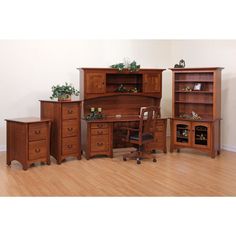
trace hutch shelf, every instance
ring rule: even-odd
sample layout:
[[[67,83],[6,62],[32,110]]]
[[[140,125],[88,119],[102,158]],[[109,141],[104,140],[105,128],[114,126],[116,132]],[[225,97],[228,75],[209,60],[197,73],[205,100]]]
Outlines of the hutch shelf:
[[[179,150],[181,148],[194,148],[207,153],[213,158],[220,153],[220,131],[221,109],[221,72],[223,68],[219,67],[215,67],[213,68],[172,68],[172,78],[173,82],[172,103],[171,134],[171,145],[170,149],[171,153],[175,149]],[[197,113],[198,117],[194,117]]]

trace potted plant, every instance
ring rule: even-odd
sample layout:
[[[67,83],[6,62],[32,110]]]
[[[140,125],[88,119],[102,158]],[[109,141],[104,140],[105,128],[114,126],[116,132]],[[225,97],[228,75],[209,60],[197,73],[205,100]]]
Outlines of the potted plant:
[[[51,99],[56,98],[58,98],[58,101],[70,101],[71,99],[71,95],[79,96],[77,95],[79,95],[79,91],[74,88],[70,83],[69,85],[66,81],[65,85],[60,85],[52,86],[52,96],[50,97]]]

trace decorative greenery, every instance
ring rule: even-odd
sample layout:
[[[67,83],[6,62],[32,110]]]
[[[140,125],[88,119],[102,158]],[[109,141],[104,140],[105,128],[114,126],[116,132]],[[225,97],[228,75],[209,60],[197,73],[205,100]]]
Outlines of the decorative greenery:
[[[180,114],[179,117],[185,119],[200,120],[202,119],[201,116],[200,117],[197,113],[196,114],[193,110],[190,115],[188,114]]]
[[[139,92],[137,88],[136,87],[129,89],[128,89],[122,84],[118,85],[120,86],[115,90],[115,92],[126,93],[135,93]]]
[[[125,88],[123,84],[122,84],[114,91],[117,92],[123,93],[128,92],[128,89]]]
[[[137,65],[136,61],[132,61],[134,62],[131,62],[128,69],[132,72],[138,71],[140,69],[140,65]]]
[[[85,119],[88,120],[93,120],[100,119],[104,118],[104,116],[100,111],[99,113],[98,109],[94,109],[94,111],[90,111],[92,112],[86,116]]]
[[[117,64],[111,65],[111,68],[114,68],[120,70],[118,71],[122,71],[125,67],[124,63],[119,63]]]
[[[192,91],[192,88],[190,86],[186,86],[186,87],[182,89],[183,91],[190,92]]]
[[[120,71],[125,70],[123,69],[127,69],[131,72],[134,72],[139,70],[140,69],[140,65],[139,64],[138,66],[136,61],[132,61],[130,64],[127,60],[125,63],[119,63],[111,65],[111,68],[114,68],[119,70]]]
[[[70,83],[69,85],[66,81],[65,85],[60,85],[52,86],[52,96],[50,97],[51,99],[56,98],[58,98],[60,100],[64,100],[68,99],[72,95],[78,96],[79,95],[79,91],[74,88]]]

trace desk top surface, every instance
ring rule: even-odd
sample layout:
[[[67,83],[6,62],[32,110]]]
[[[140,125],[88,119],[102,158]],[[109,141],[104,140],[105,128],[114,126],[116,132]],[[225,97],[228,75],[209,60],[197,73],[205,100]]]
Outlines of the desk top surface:
[[[127,115],[125,116],[118,117],[114,116],[108,116],[104,118],[100,119],[92,120],[86,120],[83,118],[86,122],[90,123],[94,123],[111,122],[126,122],[139,121],[140,119],[139,115]],[[157,118],[161,120],[163,119],[167,119],[165,118]]]

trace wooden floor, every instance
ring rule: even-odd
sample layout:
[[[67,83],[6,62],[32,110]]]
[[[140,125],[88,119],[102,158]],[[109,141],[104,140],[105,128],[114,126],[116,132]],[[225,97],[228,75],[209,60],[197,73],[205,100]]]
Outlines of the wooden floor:
[[[236,196],[236,153],[223,151],[221,155],[214,159],[193,151],[183,150],[179,153],[157,154],[158,162],[154,163],[150,160],[144,160],[141,165],[137,165],[135,161],[122,162],[122,154],[128,150],[122,150],[115,150],[114,159],[106,158],[100,158],[92,159],[88,161],[83,158],[82,160],[70,159],[58,166],[53,158],[51,166],[43,165],[37,165],[31,168],[27,171],[23,171],[21,165],[16,161],[13,162],[11,167],[6,166],[5,162],[6,156],[5,152],[0,153],[0,195],[3,196]]]

